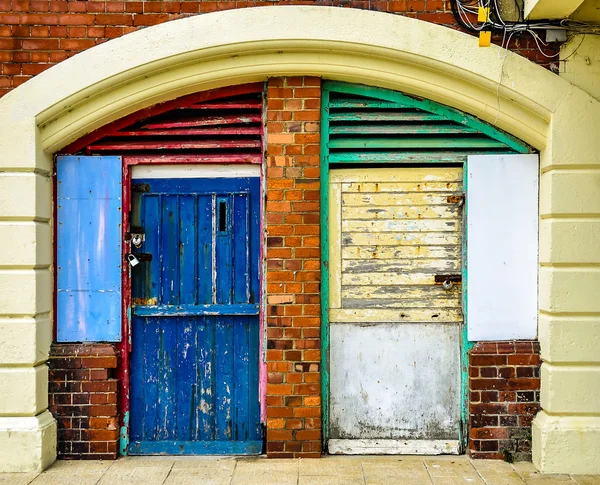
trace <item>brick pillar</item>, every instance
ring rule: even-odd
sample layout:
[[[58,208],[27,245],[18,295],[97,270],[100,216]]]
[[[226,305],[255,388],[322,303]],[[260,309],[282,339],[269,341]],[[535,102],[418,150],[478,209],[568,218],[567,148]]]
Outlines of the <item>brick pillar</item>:
[[[510,341],[506,342],[479,342],[471,349],[469,357],[470,422],[469,448],[472,458],[499,459],[510,461],[531,460],[532,421],[539,409],[540,393],[540,354],[539,343],[535,341]]]
[[[112,371],[117,368],[118,359],[116,349],[111,344],[54,344],[51,349],[49,361],[49,408],[58,423],[58,457],[65,459],[116,459],[118,451],[119,427],[117,404],[118,380],[112,378]]]
[[[320,213],[319,190],[320,185],[319,174],[320,110],[321,80],[313,77],[295,77],[291,78],[271,78],[268,83],[267,158],[267,199],[266,208],[267,230],[267,361],[268,375],[267,398],[267,454],[271,457],[319,457],[321,452],[320,323],[320,244],[319,223]]]

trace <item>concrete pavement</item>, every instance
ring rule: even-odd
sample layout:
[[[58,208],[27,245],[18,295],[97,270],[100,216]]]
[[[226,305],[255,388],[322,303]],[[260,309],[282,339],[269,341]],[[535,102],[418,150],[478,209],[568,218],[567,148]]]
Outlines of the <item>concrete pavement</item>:
[[[0,484],[15,485],[218,485],[459,485],[600,485],[600,476],[543,475],[538,473],[531,463],[523,462],[511,464],[502,461],[472,460],[464,456],[456,457],[369,456],[361,457],[346,457],[330,456],[320,459],[291,459],[192,457],[161,457],[127,457],[114,461],[58,461],[43,473],[0,474]]]

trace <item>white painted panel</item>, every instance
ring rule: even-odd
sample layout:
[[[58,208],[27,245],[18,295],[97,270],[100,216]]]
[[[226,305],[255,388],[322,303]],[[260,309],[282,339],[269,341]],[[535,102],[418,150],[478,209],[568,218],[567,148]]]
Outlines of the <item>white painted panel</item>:
[[[537,333],[538,234],[538,183],[539,163],[537,155],[481,155],[468,157],[467,190],[467,219],[468,229],[467,252],[468,278],[467,286],[468,296],[467,308],[468,336],[471,341],[491,340],[534,339]]]
[[[456,324],[415,323],[408,325],[393,323],[366,324],[362,323],[332,323],[330,329],[330,440],[401,440],[454,441],[459,439],[460,407],[460,326]]]
[[[370,440],[366,439],[360,440],[350,440],[330,439],[328,442],[328,454],[368,455],[430,455],[453,454],[459,454],[460,448],[458,440],[400,440],[386,439]]]
[[[150,179],[173,178],[226,178],[249,177],[260,177],[260,166],[256,165],[247,165],[237,164],[227,165],[205,164],[157,164],[155,165],[134,165],[132,171],[132,179],[138,179],[145,178]]]

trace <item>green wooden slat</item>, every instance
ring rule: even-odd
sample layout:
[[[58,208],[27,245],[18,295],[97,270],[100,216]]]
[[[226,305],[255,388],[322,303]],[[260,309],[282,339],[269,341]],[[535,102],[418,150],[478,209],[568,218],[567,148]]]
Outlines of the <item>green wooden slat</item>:
[[[466,125],[474,128],[481,133],[501,142],[517,153],[531,153],[534,151],[521,141],[510,135],[500,131],[483,121],[454,109],[426,99],[419,99],[410,97],[394,91],[378,88],[360,85],[349,84],[341,82],[328,81],[324,85],[324,89],[331,92],[368,97],[384,101],[397,103],[400,107],[417,109],[441,116],[442,118]]]
[[[328,146],[329,140],[329,107],[330,99],[328,90],[322,90],[321,119],[320,162],[320,221],[321,243],[321,368],[322,380],[321,384],[322,400],[322,425],[323,447],[326,448],[329,435],[329,398],[330,394],[329,349],[330,342],[329,321],[329,223],[329,150]]]
[[[396,102],[389,102],[366,98],[362,99],[338,98],[330,100],[329,107],[337,109],[347,108],[354,109],[366,108],[391,109],[397,109],[401,107]]]
[[[353,149],[360,148],[369,149],[392,148],[461,148],[465,149],[474,148],[494,148],[505,147],[505,145],[501,142],[487,138],[432,138],[343,138],[330,140],[328,145],[330,149]]]
[[[350,163],[445,163],[464,163],[467,159],[467,154],[463,153],[437,151],[435,152],[414,152],[401,151],[397,152],[345,152],[329,153],[329,164]],[[488,153],[486,152],[470,152],[469,154]]]
[[[373,122],[396,121],[439,121],[444,120],[444,117],[439,115],[428,113],[424,113],[413,111],[391,111],[378,111],[362,112],[359,111],[355,112],[342,112],[330,114],[329,118],[330,124],[339,121],[368,121]]]
[[[360,124],[356,125],[339,125],[330,127],[330,134],[417,134],[421,135],[426,134],[448,134],[471,133],[476,133],[478,130],[461,125],[422,124],[418,124],[404,125],[400,124],[394,125],[384,124],[386,125],[373,124],[369,125],[365,124]]]

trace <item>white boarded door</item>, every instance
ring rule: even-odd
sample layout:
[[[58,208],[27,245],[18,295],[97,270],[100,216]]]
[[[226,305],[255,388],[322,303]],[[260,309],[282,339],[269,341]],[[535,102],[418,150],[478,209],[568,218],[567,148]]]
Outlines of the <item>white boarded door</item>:
[[[336,454],[434,454],[459,452],[460,402],[460,338],[462,321],[460,276],[462,265],[462,168],[413,168],[333,170],[330,174],[329,242],[330,288],[329,301],[330,341],[330,401],[329,452]],[[444,287],[444,281],[454,282]]]

